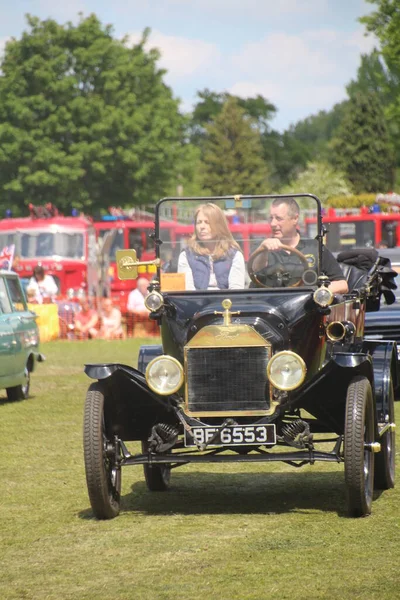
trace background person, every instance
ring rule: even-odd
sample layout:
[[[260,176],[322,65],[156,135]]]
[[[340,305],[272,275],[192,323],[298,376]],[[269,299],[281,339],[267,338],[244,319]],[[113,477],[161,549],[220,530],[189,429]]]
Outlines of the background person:
[[[300,209],[295,199],[282,197],[274,199],[270,207],[270,222],[273,236],[264,240],[259,247],[274,253],[273,256],[263,253],[256,257],[253,262],[253,269],[261,283],[268,275],[267,268],[270,264],[272,259],[283,264],[290,265],[291,255],[282,249],[282,245],[289,246],[298,250],[315,262],[310,268],[317,264],[317,245],[315,240],[305,240],[301,238],[298,228]],[[323,246],[322,261],[322,271],[330,280],[329,288],[334,293],[348,293],[348,286],[338,262],[327,248]]]
[[[44,268],[40,265],[36,265],[33,270],[33,277],[29,280],[27,288],[35,289],[37,303],[41,304],[44,303],[53,302],[58,294],[58,288],[54,279],[51,275],[45,274]]]
[[[96,338],[99,332],[98,328],[99,318],[97,311],[91,308],[91,303],[87,297],[79,297],[78,302],[80,307],[80,311],[76,312],[74,318],[74,328],[75,336],[79,339],[89,339]]]
[[[128,296],[126,321],[127,335],[132,337],[134,330],[136,336],[144,335],[153,331],[154,327],[154,322],[150,321],[149,316],[149,312],[144,303],[145,299],[148,294],[149,281],[145,277],[140,277],[137,281],[137,285],[136,289],[132,290]]]
[[[102,304],[101,325],[98,336],[103,339],[119,339],[123,337],[122,318],[120,310],[113,306],[112,298],[104,298]]]
[[[244,258],[240,246],[234,239],[230,231],[223,211],[216,204],[208,203],[199,206],[195,213],[195,232],[188,242],[187,248],[179,254],[178,272],[185,273],[185,290],[198,290],[241,289],[245,288],[245,267]]]

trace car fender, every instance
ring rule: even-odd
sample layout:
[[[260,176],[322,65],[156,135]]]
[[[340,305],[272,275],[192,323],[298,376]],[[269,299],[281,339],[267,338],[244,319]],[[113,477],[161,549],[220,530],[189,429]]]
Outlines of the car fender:
[[[150,432],[152,426],[157,422],[176,423],[176,415],[174,407],[177,403],[174,396],[160,396],[153,392],[149,387],[143,374],[133,367],[117,363],[103,363],[101,364],[85,364],[84,372],[92,379],[97,379],[102,385],[105,398],[105,412],[106,426],[112,428],[112,433],[126,440],[143,440]]]

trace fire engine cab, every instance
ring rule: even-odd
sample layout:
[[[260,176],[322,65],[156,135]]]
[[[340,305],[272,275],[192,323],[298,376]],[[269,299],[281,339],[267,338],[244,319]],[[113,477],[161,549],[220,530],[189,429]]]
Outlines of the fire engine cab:
[[[88,293],[95,293],[97,284],[97,271],[96,236],[92,222],[87,216],[61,216],[53,205],[49,204],[43,207],[29,205],[30,217],[14,218],[6,218],[0,221],[0,248],[15,244],[15,257],[19,257],[15,269],[21,278],[31,278],[34,267],[38,264],[42,265],[47,274],[52,275],[57,284],[60,297],[71,297],[78,294],[80,290],[84,290]]]

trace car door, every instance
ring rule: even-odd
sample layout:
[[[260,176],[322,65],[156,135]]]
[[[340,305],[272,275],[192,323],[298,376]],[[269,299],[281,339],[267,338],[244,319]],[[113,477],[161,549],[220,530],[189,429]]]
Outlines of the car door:
[[[11,325],[15,336],[15,342],[14,346],[15,354],[14,358],[15,362],[15,368],[17,373],[22,373],[26,366],[30,343],[29,342],[37,326],[35,321],[36,317],[32,312],[28,310],[25,297],[18,276],[10,274],[5,277],[5,280],[11,302],[12,311],[10,314]]]
[[[8,290],[5,281],[4,276],[0,275],[0,380],[15,374],[17,372],[17,368],[15,364],[15,350],[17,343],[11,320],[12,312],[12,305],[8,294]]]

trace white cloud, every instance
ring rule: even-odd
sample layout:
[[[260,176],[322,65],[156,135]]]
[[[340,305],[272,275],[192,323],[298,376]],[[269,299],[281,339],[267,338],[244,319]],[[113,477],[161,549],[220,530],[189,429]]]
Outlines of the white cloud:
[[[167,35],[157,31],[152,31],[148,43],[148,48],[158,48],[161,54],[160,66],[168,70],[168,78],[174,80],[181,78],[190,76],[196,73],[215,67],[220,61],[221,57],[220,52],[215,44],[196,39]],[[135,33],[127,35],[131,43],[137,43],[141,37],[141,33]]]
[[[379,48],[379,42],[377,38],[372,34],[365,35],[364,30],[362,29],[358,29],[351,34],[345,42],[347,46],[352,47],[357,50],[357,52],[364,54],[368,54],[375,48]]]
[[[317,48],[301,36],[290,35],[285,33],[274,33],[261,40],[245,45],[240,53],[233,57],[233,63],[245,74],[259,74],[263,77],[270,75],[278,76],[282,79],[293,77],[297,79],[324,76],[335,71],[337,66],[332,56]]]

